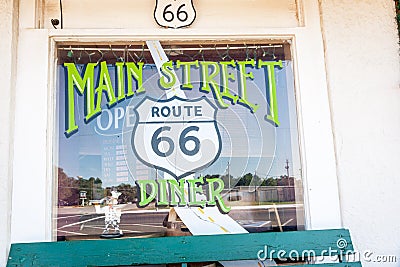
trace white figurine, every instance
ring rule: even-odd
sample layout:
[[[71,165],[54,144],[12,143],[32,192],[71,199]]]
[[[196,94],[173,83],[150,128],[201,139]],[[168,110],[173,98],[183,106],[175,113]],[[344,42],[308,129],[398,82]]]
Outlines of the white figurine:
[[[100,206],[99,205],[95,205],[96,213],[104,213],[105,215],[105,227],[103,232],[100,237],[108,238],[119,237],[123,236],[123,234],[122,230],[120,230],[119,226],[121,214],[121,206],[116,204],[118,204],[118,198],[121,194],[120,192],[112,190],[111,195],[113,196],[104,198],[101,202],[102,202],[106,201],[107,205],[107,206],[100,208]],[[110,234],[110,226],[114,228],[114,232]]]

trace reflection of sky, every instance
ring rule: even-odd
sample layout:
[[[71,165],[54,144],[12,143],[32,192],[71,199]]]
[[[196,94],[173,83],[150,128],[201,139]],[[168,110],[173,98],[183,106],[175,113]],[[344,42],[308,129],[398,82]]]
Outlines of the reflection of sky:
[[[266,93],[266,83],[264,69],[247,68],[247,71],[252,71],[255,77],[253,81],[247,79],[247,86],[248,98],[251,103],[256,103],[260,106],[256,113],[252,114],[249,109],[239,105],[231,105],[225,109],[218,109],[217,120],[222,139],[222,149],[220,158],[206,169],[200,171],[196,174],[225,174],[228,161],[230,162],[230,174],[236,177],[244,174],[257,172],[258,176],[278,176],[286,173],[285,166],[285,161],[300,167],[297,142],[292,150],[292,141],[297,138],[297,132],[295,107],[289,107],[289,103],[294,103],[293,75],[290,62],[283,62],[284,68],[280,69],[275,68],[280,127],[275,127],[263,118],[267,114]],[[153,175],[153,170],[150,175],[150,168],[138,163],[132,152],[127,141],[123,142],[124,135],[129,136],[136,119],[131,108],[146,95],[156,98],[165,98],[165,91],[158,86],[158,71],[153,67],[147,66],[144,70],[144,85],[146,93],[120,102],[110,109],[106,109],[106,97],[103,93],[102,105],[105,109],[100,116],[87,124],[83,123],[83,104],[84,96],[75,96],[76,109],[75,116],[79,131],[67,139],[64,134],[65,128],[65,70],[63,66],[58,66],[58,93],[59,143],[58,164],[69,176],[98,177],[103,180],[105,185],[114,185],[123,182],[133,183],[135,178],[140,180],[140,176]],[[192,69],[191,77],[194,88],[190,90],[185,90],[186,97],[190,99],[204,96],[213,99],[212,93],[206,94],[199,91],[200,87],[198,69]],[[238,82],[232,80],[229,85],[234,95],[238,90]],[[110,77],[115,77],[115,67],[109,66]],[[124,160],[128,160],[129,174],[125,170],[127,165]],[[177,70],[177,75],[181,80],[181,72]],[[95,68],[95,78],[99,70]],[[115,80],[112,80],[115,91]]]

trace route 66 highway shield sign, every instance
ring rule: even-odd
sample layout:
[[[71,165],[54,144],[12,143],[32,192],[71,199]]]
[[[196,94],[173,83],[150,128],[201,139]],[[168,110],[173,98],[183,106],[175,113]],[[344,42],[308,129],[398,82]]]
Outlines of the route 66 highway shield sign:
[[[192,0],[156,0],[156,6],[154,12],[154,17],[157,23],[158,24],[163,27],[174,28],[180,28],[188,26],[192,24],[196,16],[196,12],[194,8]]]
[[[189,100],[174,97],[167,100],[157,100],[147,97],[134,108],[137,118],[132,135],[131,143],[133,151],[138,159],[142,162],[147,165],[164,171],[179,179],[211,165],[220,156],[222,145],[221,139],[216,120],[217,108],[205,96],[199,99]]]

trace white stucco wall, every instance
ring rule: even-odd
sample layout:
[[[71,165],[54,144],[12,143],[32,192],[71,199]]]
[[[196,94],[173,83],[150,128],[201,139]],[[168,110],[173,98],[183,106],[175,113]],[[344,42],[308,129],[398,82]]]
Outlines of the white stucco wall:
[[[0,216],[0,266],[5,266],[8,250],[8,244],[10,240],[11,196],[12,156],[12,149],[11,151],[13,136],[13,124],[12,124],[14,113],[14,94],[15,84],[14,80],[15,74],[15,67],[17,39],[18,29],[17,24],[18,22],[17,1],[7,0],[0,0],[0,78],[0,133],[0,205],[1,209]]]
[[[245,25],[250,28],[271,27],[295,27],[301,23],[298,20],[299,14],[296,0],[228,0],[193,0],[198,16],[190,28],[215,29],[217,26],[219,29],[228,28],[236,28]],[[70,0],[63,1],[64,27],[69,29],[78,28],[102,29],[111,28],[145,28],[149,29],[157,27],[153,17],[153,12],[156,0],[136,0],[133,2],[130,0],[119,0],[117,5],[110,5],[109,0],[97,0],[94,9],[92,1],[82,0]],[[53,28],[50,22],[51,18],[59,18],[59,0],[44,0],[43,3],[45,7],[44,14],[43,27],[52,29]],[[225,19],[221,19],[221,13],[225,13]],[[94,10],[88,14],[87,10]]]
[[[398,170],[400,159],[400,91],[399,42],[395,20],[394,1],[384,0],[366,0],[362,1],[344,0],[321,0],[323,34],[325,39],[327,74],[336,152],[338,177],[343,225],[350,230],[359,252],[371,251],[376,255],[397,255],[397,263],[389,266],[400,266],[400,229],[399,225],[400,215],[400,174]],[[377,263],[364,262],[365,266],[377,266]]]

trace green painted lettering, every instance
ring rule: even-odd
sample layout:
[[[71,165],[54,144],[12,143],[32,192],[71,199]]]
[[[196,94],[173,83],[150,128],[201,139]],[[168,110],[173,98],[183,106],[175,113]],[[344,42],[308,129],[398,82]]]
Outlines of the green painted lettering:
[[[166,206],[168,205],[167,192],[168,188],[167,187],[167,180],[162,179],[158,179],[157,181],[159,186],[159,191],[158,195],[157,206]]]
[[[266,116],[266,120],[271,121],[275,126],[279,126],[280,122],[279,123],[278,112],[278,108],[276,92],[275,68],[275,66],[277,66],[281,68],[283,68],[281,59],[277,62],[273,61],[265,61],[259,60],[258,63],[258,68],[266,67],[267,71],[268,79],[268,86],[267,93],[269,97],[269,101],[268,105],[269,109],[268,113]]]
[[[143,62],[139,62],[136,64],[133,62],[127,62],[125,63],[126,67],[127,77],[128,88],[127,97],[132,97],[135,93],[138,94],[145,92],[145,88],[143,88]],[[132,75],[133,77],[137,83],[137,87],[135,91],[134,92],[133,88]]]
[[[183,70],[183,82],[181,86],[181,89],[186,90],[184,89],[188,90],[193,89],[193,85],[191,83],[191,66],[196,66],[194,67],[199,68],[199,64],[198,60],[190,62],[182,62],[179,60],[177,60],[176,63],[176,67],[179,68],[182,66],[184,67]]]
[[[140,190],[139,198],[139,202],[138,206],[142,207],[147,206],[150,202],[154,200],[157,194],[158,188],[158,184],[153,180],[137,180],[136,183]],[[150,190],[150,194],[148,196],[147,193],[147,186],[149,186]]]
[[[177,205],[181,206],[185,206],[187,204],[185,198],[185,179],[180,179],[179,182],[179,186],[177,181],[171,179],[170,181],[169,179],[170,191],[170,200],[171,198],[170,204],[173,206],[177,206]],[[177,197],[178,195],[179,200],[178,202]]]
[[[222,198],[221,193],[224,188],[224,183],[222,179],[216,178],[207,178],[206,181],[208,183],[209,189],[209,200],[207,204],[208,205],[215,206],[217,203],[219,208],[223,213],[228,213],[231,209],[232,208],[226,206]],[[217,184],[217,188],[215,188],[214,184]]]
[[[241,104],[247,107],[251,110],[252,113],[256,112],[259,107],[257,104],[253,104],[248,101],[247,97],[247,87],[246,80],[247,78],[254,79],[254,74],[251,72],[247,73],[246,70],[246,66],[248,65],[253,67],[255,66],[255,62],[252,58],[251,60],[241,61],[237,62],[239,70],[240,75],[240,83],[239,87],[240,91],[240,97],[238,101]]]
[[[162,76],[161,76],[159,81],[161,86],[166,89],[172,88],[175,85],[176,81],[176,77],[173,68],[173,63],[172,61],[168,61],[163,64],[161,68],[161,72]]]
[[[82,78],[77,69],[74,63],[63,63],[67,70],[68,92],[66,98],[67,104],[66,109],[67,120],[66,118],[67,124],[66,135],[70,135],[77,131],[78,127],[75,120],[75,107],[74,88],[76,88],[79,95],[85,94],[85,120],[87,121],[94,116],[95,112],[94,103],[94,68],[98,63],[90,63],[86,65],[85,73]]]
[[[123,70],[125,62],[117,62],[115,63],[116,67],[116,81],[117,79],[116,85],[118,89],[117,94],[117,101],[121,101],[121,100],[125,99],[125,87],[124,72]]]
[[[233,103],[231,104],[236,104],[239,97],[238,95],[232,95],[230,92],[229,85],[229,81],[235,81],[235,76],[231,73],[228,70],[228,66],[230,66],[235,67],[236,65],[235,60],[230,60],[232,61],[223,61],[218,63],[221,65],[221,78],[223,90],[222,93],[222,97],[227,99],[231,101]]]
[[[115,94],[112,85],[106,62],[107,61],[104,61],[100,63],[100,70],[98,87],[96,89],[97,100],[96,107],[95,111],[93,115],[94,116],[100,113],[101,113],[101,106],[103,90],[106,94],[106,95],[108,103],[108,107],[109,107],[113,106],[116,102]]]
[[[200,62],[201,68],[201,80],[202,86],[199,90],[206,93],[208,93],[212,91],[215,99],[216,99],[218,103],[221,108],[227,108],[229,105],[223,102],[223,101],[220,89],[218,82],[214,80],[219,73],[220,71],[219,65],[217,62],[204,61]],[[209,69],[210,65],[212,67],[212,71],[210,74]]]
[[[206,203],[206,201],[204,200],[197,201],[197,193],[203,193],[203,191],[201,187],[199,185],[203,184],[204,182],[203,178],[199,178],[197,179],[188,179],[186,180],[189,186],[189,205],[192,206],[199,206],[203,208],[205,207]]]

